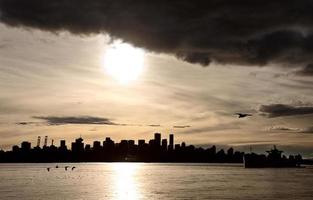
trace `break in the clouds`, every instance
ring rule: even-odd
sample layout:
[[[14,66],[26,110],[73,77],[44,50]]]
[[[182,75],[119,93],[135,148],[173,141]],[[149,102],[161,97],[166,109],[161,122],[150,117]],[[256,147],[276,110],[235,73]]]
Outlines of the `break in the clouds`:
[[[88,116],[82,116],[78,117],[70,116],[65,117],[49,116],[35,116],[32,118],[37,119],[44,120],[50,125],[56,125],[75,124],[88,124],[111,125],[118,125],[110,120],[110,119],[98,117]]]
[[[275,63],[287,66],[305,66],[312,63],[313,49],[313,4],[311,0],[301,0],[297,1],[291,0],[242,0],[238,1],[218,0],[202,0],[198,1],[182,0],[173,0],[169,1],[161,0],[146,1],[142,0],[95,0],[91,1],[79,0],[56,0],[52,1],[30,0],[0,0],[0,20],[5,24],[16,27],[30,27],[52,32],[67,31],[76,34],[86,35],[91,34],[106,33],[115,38],[119,38],[140,47],[156,52],[172,54],[188,62],[207,65],[212,61],[223,63],[251,65],[265,65],[269,63]]]
[[[278,117],[287,116],[300,115],[313,114],[313,107],[309,106],[296,106],[281,104],[272,104],[268,105],[262,105],[260,108],[260,110],[261,114],[271,118]]]

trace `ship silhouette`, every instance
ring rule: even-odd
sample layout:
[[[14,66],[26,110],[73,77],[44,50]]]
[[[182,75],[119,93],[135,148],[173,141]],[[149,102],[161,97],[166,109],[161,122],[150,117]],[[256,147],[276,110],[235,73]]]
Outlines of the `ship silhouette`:
[[[243,159],[245,168],[279,168],[290,167],[288,168],[296,167],[300,167],[300,163],[302,162],[302,158],[299,154],[295,156],[291,155],[290,155],[288,159],[285,155],[282,155],[283,151],[278,150],[274,144],[274,148],[268,151],[265,151],[269,154],[267,156],[263,154],[259,155],[254,153],[245,154]]]

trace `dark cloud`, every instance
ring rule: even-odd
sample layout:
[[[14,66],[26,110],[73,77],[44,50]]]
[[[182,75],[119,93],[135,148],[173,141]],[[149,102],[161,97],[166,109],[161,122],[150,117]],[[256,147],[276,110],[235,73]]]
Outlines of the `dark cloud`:
[[[109,119],[105,118],[88,116],[81,116],[77,117],[71,116],[62,117],[52,116],[35,116],[32,118],[37,119],[45,120],[49,125],[56,125],[75,124],[90,124],[109,125],[120,125],[113,122]],[[23,122],[21,123],[26,123],[24,122]]]
[[[296,71],[297,76],[298,75],[305,76],[313,76],[313,64],[308,64],[307,66],[302,69],[298,71]]]
[[[282,104],[272,104],[268,105],[262,105],[259,110],[260,110],[261,114],[271,118],[274,117],[289,116],[298,115],[313,114],[313,107],[307,106],[294,106]]]
[[[136,124],[116,123],[111,120],[107,118],[98,117],[90,116],[61,116],[63,117],[57,116],[34,116],[31,118],[42,120],[46,121],[44,122],[46,123],[40,122],[30,122],[24,121],[15,123],[18,125],[47,125],[45,124],[52,125],[59,125],[74,124],[95,125],[104,125],[123,126],[140,126],[157,127],[161,127],[161,125],[157,124],[148,124],[150,125]]]
[[[155,127],[160,127],[162,125],[156,124],[151,124],[146,126]]]
[[[188,125],[175,125],[177,126],[173,126],[173,128],[190,128],[192,126]]]
[[[19,125],[28,125],[33,123],[31,122],[19,122],[15,124]]]
[[[185,0],[154,0],[150,1],[142,0],[95,0],[91,1],[81,0],[55,0],[51,1],[33,0],[0,0],[0,20],[5,24],[16,27],[30,27],[53,32],[68,31],[72,33],[85,35],[97,33],[108,33],[114,38],[119,38],[138,46],[152,51],[173,54],[186,61],[206,65],[213,61],[225,63],[248,65],[265,65],[270,62],[286,65],[301,64],[305,65],[311,63],[313,52],[313,2],[309,0],[252,0],[240,0],[236,1],[222,0],[199,0],[195,1]]]

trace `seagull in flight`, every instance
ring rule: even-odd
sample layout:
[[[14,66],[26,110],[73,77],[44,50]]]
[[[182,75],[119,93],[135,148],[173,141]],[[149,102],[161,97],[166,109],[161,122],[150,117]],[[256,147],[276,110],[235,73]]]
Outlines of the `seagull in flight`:
[[[65,166],[65,167],[66,172],[69,166]]]
[[[47,169],[48,173],[50,171],[50,167],[48,167]]]
[[[238,117],[238,118],[242,118],[250,116],[252,116],[252,114],[242,113],[234,113],[239,116]]]
[[[75,167],[72,167],[72,171],[73,170],[77,167],[73,166]]]

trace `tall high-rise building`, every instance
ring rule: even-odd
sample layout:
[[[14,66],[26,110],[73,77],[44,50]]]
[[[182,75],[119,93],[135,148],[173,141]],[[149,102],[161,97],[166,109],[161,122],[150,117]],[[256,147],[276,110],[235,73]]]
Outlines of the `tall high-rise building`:
[[[162,150],[166,151],[167,149],[167,139],[162,139],[162,143],[161,147],[162,145]]]
[[[170,150],[170,151],[174,149],[174,134],[170,134],[169,137],[169,143],[168,150]]]
[[[22,151],[29,151],[31,148],[31,143],[30,143],[26,141],[25,141],[21,143],[21,147]]]
[[[14,152],[17,152],[21,149],[16,145],[15,144],[12,148],[13,153]]]
[[[159,133],[155,133],[154,136],[155,145],[158,147],[161,146],[161,134]]]
[[[101,148],[101,142],[99,141],[94,141],[93,144],[93,149],[96,150],[100,150]]]
[[[66,141],[64,140],[60,140],[60,147],[66,147]]]
[[[150,139],[149,142],[149,146],[152,147],[155,145],[155,140],[154,139]]]
[[[138,142],[138,146],[143,146],[145,144],[145,140],[143,139],[139,139]]]
[[[75,152],[83,152],[84,150],[84,145],[83,140],[81,137],[77,139],[76,138],[75,142],[72,143],[72,151]]]
[[[60,147],[58,147],[62,150],[67,150],[66,141],[64,140],[60,140]]]
[[[169,137],[169,145],[174,146],[174,134],[170,134]]]
[[[128,140],[128,145],[129,147],[133,147],[135,145],[135,141],[133,140]]]
[[[113,140],[112,141],[110,137],[106,137],[105,141],[103,141],[103,147],[104,149],[109,151],[113,149],[115,144]]]
[[[91,151],[91,145],[90,144],[86,144],[85,147],[85,151],[88,151],[86,152]]]
[[[186,147],[186,143],[184,142],[182,142],[181,147],[184,148]]]

